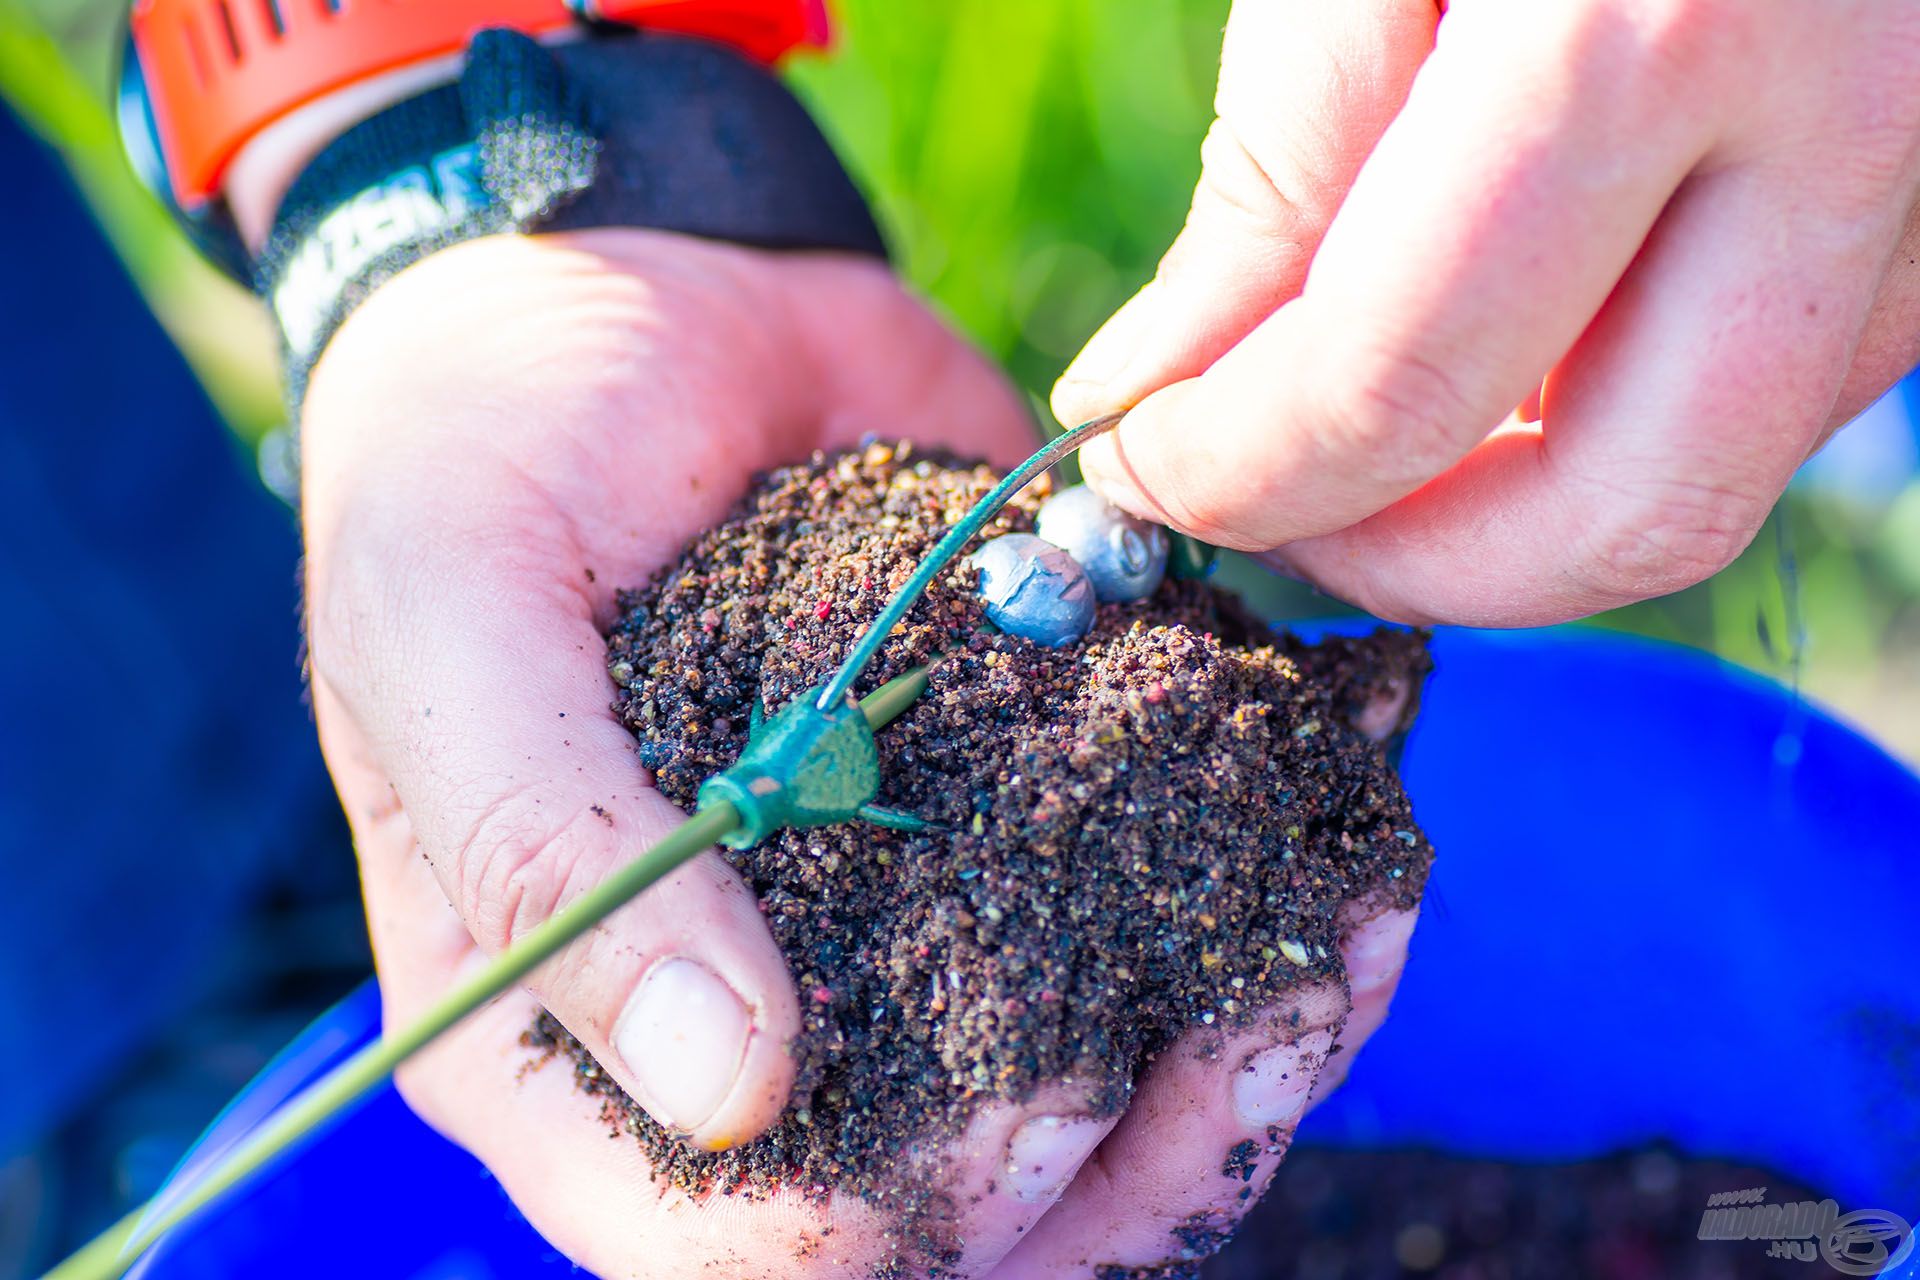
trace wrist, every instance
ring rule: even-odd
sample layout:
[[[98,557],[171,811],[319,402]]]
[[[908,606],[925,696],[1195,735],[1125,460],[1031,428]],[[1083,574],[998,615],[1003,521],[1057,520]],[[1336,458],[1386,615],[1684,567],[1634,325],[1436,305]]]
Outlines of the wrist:
[[[232,161],[249,141],[300,110],[392,73],[455,57],[479,31],[510,31],[539,40],[563,40],[608,28],[704,38],[769,66],[798,46],[827,42],[825,0],[412,0],[406,4],[341,4],[319,0],[217,4],[217,18],[201,0],[133,0],[130,28],[132,85],[162,173],[152,173],[182,210],[219,200]]]
[[[268,126],[246,142],[236,154],[223,181],[222,194],[247,251],[255,257],[265,245],[282,202],[300,174],[329,145],[355,126],[415,95],[451,83],[459,75],[460,59],[457,55],[390,72],[340,90],[297,110]]]
[[[406,97],[453,78],[462,49],[481,30],[509,30],[546,42],[570,41],[596,31],[623,29],[697,37],[769,66],[796,47],[825,44],[828,34],[824,0],[411,0],[407,4],[269,0],[217,5],[217,19],[203,0],[133,0],[118,108],[129,157],[142,180],[181,214],[194,241],[223,267],[244,276],[245,256],[239,242],[258,248],[277,203],[305,164],[338,134]]]
[[[454,82],[408,96],[346,130],[307,165],[279,201],[264,196],[294,147],[265,152],[249,195],[280,206],[252,274],[282,327],[292,396],[298,403],[306,374],[346,315],[407,266],[461,241],[504,233],[625,227],[648,228],[770,249],[826,249],[883,259],[886,251],[864,202],[799,101],[765,68],[712,42],[655,35],[614,35],[542,45],[512,32],[485,32],[475,39]]]

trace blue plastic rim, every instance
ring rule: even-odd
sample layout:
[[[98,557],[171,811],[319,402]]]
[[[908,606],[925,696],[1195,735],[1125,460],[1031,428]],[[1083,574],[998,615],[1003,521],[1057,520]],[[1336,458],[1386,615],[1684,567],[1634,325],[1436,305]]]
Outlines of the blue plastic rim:
[[[1694,652],[1598,631],[1569,628],[1509,634],[1443,630],[1434,641],[1436,671],[1402,765],[1420,818],[1441,854],[1392,1016],[1338,1092],[1308,1118],[1301,1140],[1358,1147],[1421,1145],[1495,1158],[1569,1160],[1661,1138],[1689,1154],[1754,1161],[1828,1191],[1845,1211],[1876,1209],[1920,1219],[1920,931],[1911,922],[1920,884],[1920,779],[1857,733],[1773,683]],[[387,1089],[283,1166],[157,1247],[133,1273],[148,1280],[251,1275],[475,1280],[581,1275],[524,1222],[483,1168],[428,1129]],[[178,1186],[319,1074],[378,1032],[378,995],[369,985],[309,1029],[223,1114],[169,1185]],[[1893,1274],[1920,1277],[1920,1259]]]

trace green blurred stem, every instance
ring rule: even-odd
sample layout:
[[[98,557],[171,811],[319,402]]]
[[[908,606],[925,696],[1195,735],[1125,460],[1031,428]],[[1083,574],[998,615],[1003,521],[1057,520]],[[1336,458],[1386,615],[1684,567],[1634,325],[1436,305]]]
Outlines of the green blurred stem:
[[[410,1025],[382,1036],[310,1088],[163,1208],[144,1205],[46,1276],[46,1280],[113,1280],[158,1239],[330,1121],[384,1082],[399,1066],[473,1012],[522,981],[536,967],[657,881],[740,826],[741,817],[730,802],[707,804],[646,852],[518,940]],[[1087,422],[1047,443],[1008,475],[947,532],[857,642],[818,698],[820,708],[834,707],[846,698],[889,634],[953,558],[1022,487],[1046,469],[1119,421],[1121,414]],[[886,683],[860,702],[870,728],[876,730],[903,713],[926,688],[930,668],[922,667]]]
[[[46,1280],[108,1280],[119,1275],[157,1239],[250,1176],[384,1082],[396,1068],[467,1016],[525,978],[532,970],[628,900],[707,848],[739,822],[731,804],[698,812],[639,857],[529,933],[448,994],[418,1020],[375,1041],[322,1079],[189,1188],[185,1195],[148,1218],[141,1209],[50,1274]],[[112,1249],[113,1239],[125,1241],[120,1249]]]
[[[181,348],[227,420],[251,440],[285,417],[264,314],[257,303],[198,257],[163,206],[134,176],[122,148],[113,114],[62,49],[16,0],[0,0],[0,112],[11,107],[30,130],[54,147],[150,307]]]
[[[141,1206],[50,1273],[45,1280],[115,1280],[158,1239],[330,1121],[380,1085],[400,1065],[472,1013],[521,982],[534,969],[634,897],[712,845],[740,822],[730,803],[704,807],[630,863],[518,940],[411,1024],[381,1037],[315,1084],[162,1209]],[[861,701],[868,723],[875,731],[903,713],[925,688],[929,674],[924,667],[890,681]]]

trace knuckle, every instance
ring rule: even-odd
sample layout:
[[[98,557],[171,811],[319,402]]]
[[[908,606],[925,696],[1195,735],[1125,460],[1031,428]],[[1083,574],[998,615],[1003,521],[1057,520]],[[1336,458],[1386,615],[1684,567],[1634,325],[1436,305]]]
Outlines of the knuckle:
[[[1195,211],[1189,214],[1190,226],[1209,198],[1224,210],[1241,215],[1249,226],[1266,230],[1286,214],[1287,202],[1275,183],[1242,140],[1238,130],[1224,118],[1216,118],[1200,144],[1202,167],[1198,188],[1202,199],[1195,199]]]
[[[1291,145],[1284,131],[1256,146],[1232,120],[1223,115],[1215,120],[1201,144],[1201,190],[1219,199],[1222,205],[1243,215],[1250,226],[1269,234],[1291,229],[1302,213],[1324,215],[1311,196],[1329,185],[1320,165],[1311,162],[1301,146]],[[1311,220],[1326,221],[1322,215]]]
[[[1314,230],[1326,221],[1301,203],[1303,191],[1311,189],[1310,181],[1288,182],[1298,171],[1295,166],[1262,164],[1229,122],[1216,120],[1201,144],[1202,170],[1183,229],[1157,265],[1156,279],[1169,288],[1258,290],[1267,309],[1278,305],[1291,290],[1292,273],[1305,261]],[[1233,272],[1232,280],[1221,279],[1224,270]]]
[[[1720,571],[1745,549],[1769,508],[1765,501],[1725,485],[1689,480],[1672,480],[1611,492],[1592,514],[1582,567],[1587,587],[1604,601],[1621,602],[1651,598],[1693,585]]]
[[[1317,981],[1299,988],[1291,998],[1267,1010],[1258,1039],[1275,1044],[1296,1044],[1303,1039],[1320,1032],[1337,1031],[1351,1012],[1352,1004],[1345,981]]]
[[[1749,61],[1768,39],[1772,5],[1744,0],[1640,0],[1633,36],[1641,53],[1640,70],[1658,85],[1698,91],[1702,77]]]
[[[1346,1020],[1352,1009],[1350,994],[1344,982],[1324,982],[1301,994],[1299,1007],[1302,1015],[1303,1025],[1312,1030],[1336,1030]]]
[[[1456,365],[1412,350],[1367,354],[1332,392],[1336,402],[1325,416],[1330,442],[1348,455],[1363,451],[1378,462],[1379,473],[1415,486],[1458,459],[1477,437],[1476,422],[1480,415],[1473,397]]]
[[[550,917],[572,894],[573,884],[585,859],[583,853],[597,823],[585,821],[585,814],[575,814],[556,824],[546,819],[532,788],[518,788],[483,805],[454,851],[454,902],[479,947],[495,954]]]

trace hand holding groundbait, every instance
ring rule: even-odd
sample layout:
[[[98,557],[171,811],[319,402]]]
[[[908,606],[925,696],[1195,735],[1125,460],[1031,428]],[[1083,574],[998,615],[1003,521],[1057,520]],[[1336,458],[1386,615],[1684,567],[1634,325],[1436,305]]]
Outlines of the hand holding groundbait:
[[[355,833],[388,1018],[404,1025],[478,965],[624,865],[684,818],[636,765],[633,740],[611,714],[603,632],[615,616],[614,585],[643,583],[726,511],[754,471],[879,432],[1016,462],[1032,442],[1007,386],[900,289],[881,264],[829,255],[773,255],[636,230],[478,241],[436,254],[384,287],[348,320],[314,374],[303,431],[313,689],[322,742]],[[491,1167],[531,1221],[570,1257],[602,1275],[682,1276],[716,1264],[742,1274],[865,1275],[894,1249],[885,1218],[853,1196],[817,1197],[800,1188],[755,1201],[660,1187],[636,1144],[615,1141],[564,1070],[531,1071],[520,1038],[545,1006],[656,1121],[713,1150],[749,1141],[785,1110],[801,999],[752,893],[718,855],[707,852],[557,955],[512,994],[460,1025],[398,1076],[414,1108]],[[1179,1041],[1156,1063],[1127,1114],[1095,1118],[1065,1081],[979,1113],[941,1161],[964,1249],[957,1276],[1089,1276],[1102,1264],[1142,1265],[1167,1259],[1180,1223],[1201,1212],[1224,1227],[1247,1203],[1219,1172],[1223,1152],[1249,1141],[1251,1186],[1270,1173],[1338,1034],[1352,1048],[1379,1022],[1403,959],[1412,913],[1355,911],[1342,938],[1353,995],[1325,983],[1242,1029],[1226,1044]]]
[[[1055,390],[1054,408],[1065,423],[1136,405],[1116,435],[1087,449],[1082,464],[1093,485],[1128,509],[1221,545],[1274,553],[1284,566],[1387,618],[1503,625],[1549,623],[1674,590],[1715,572],[1744,547],[1806,455],[1920,358],[1920,8],[1906,0],[1453,0],[1280,0],[1235,6],[1226,34],[1214,124],[1188,222],[1151,283],[1105,326]]]
[[[643,582],[721,514],[755,470],[881,431],[1011,460],[1025,453],[1023,427],[1006,388],[869,260],[828,252],[774,256],[660,232],[586,231],[535,238],[491,231],[624,221],[634,210],[596,208],[598,162],[632,157],[670,129],[612,128],[588,147],[583,132],[654,116],[583,110],[582,85],[610,93],[609,46],[498,31],[474,37],[460,80],[408,101],[478,149],[429,154],[437,183],[353,184],[419,158],[405,147],[287,182],[319,143],[379,105],[363,93],[255,140],[227,192],[236,234],[256,250],[303,388],[304,512],[314,707],[326,753],[355,832],[388,1019],[412,1047],[453,1026],[400,1072],[398,1083],[420,1113],[480,1156],[556,1245],[603,1275],[680,1275],[711,1266],[760,1274],[860,1274],[894,1253],[888,1221],[828,1186],[785,1188],[755,1203],[664,1188],[633,1144],[613,1144],[563,1073],[532,1071],[518,1041],[543,1006],[676,1143],[716,1151],[747,1142],[787,1110],[800,1001],[753,894],[710,852],[581,933],[649,855],[723,838],[743,807],[725,799],[692,823],[654,787],[612,716],[601,644],[617,585]],[[1318,981],[1234,1027],[1232,1044],[1171,1045],[1142,1084],[1142,1105],[1118,1117],[1066,1077],[971,1115],[964,1133],[928,1135],[961,1254],[943,1261],[954,1275],[1074,1274],[1163,1261],[1194,1214],[1225,1225],[1279,1156],[1344,1019],[1349,1046],[1369,1029],[1365,996],[1392,988],[1411,915],[1401,911],[1343,917],[1317,947]],[[682,232],[872,252],[865,218],[846,219],[847,187],[811,180],[820,237],[710,214],[713,200],[668,201]],[[1151,571],[1124,528],[1119,546],[1081,548],[1091,570]],[[564,148],[575,163],[520,172],[516,128]],[[749,75],[734,103],[761,103],[791,149],[808,138]],[[457,1024],[443,1009],[472,1007],[501,971],[527,985]],[[1228,1149],[1242,1150],[1240,1188],[1195,1180]],[[360,239],[363,205],[399,199],[407,210]],[[1349,947],[1355,1012],[1339,979],[1335,945]],[[378,129],[341,135],[328,156],[350,155]],[[641,42],[679,67],[694,47]],[[690,131],[712,116],[668,95]],[[821,699],[851,715],[844,688]],[[382,102],[411,89],[383,78]]]

